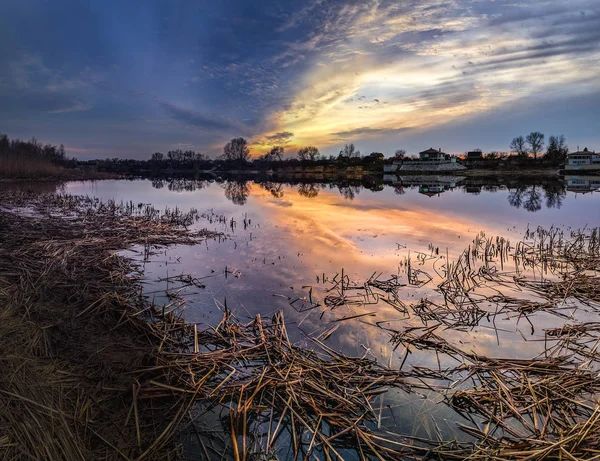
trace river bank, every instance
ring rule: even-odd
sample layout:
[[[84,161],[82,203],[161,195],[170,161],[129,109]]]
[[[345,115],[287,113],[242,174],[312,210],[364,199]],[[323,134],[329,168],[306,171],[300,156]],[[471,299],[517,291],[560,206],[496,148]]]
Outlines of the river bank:
[[[0,383],[3,404],[0,410],[0,451],[5,459],[128,459],[138,457],[164,458],[180,450],[168,436],[170,424],[179,417],[172,407],[174,401],[139,398],[140,389],[161,376],[152,369],[157,346],[155,329],[164,321],[140,295],[139,268],[117,252],[135,244],[150,247],[170,243],[195,243],[215,236],[209,232],[190,233],[184,229],[196,219],[195,213],[182,214],[174,211],[161,213],[149,207],[130,207],[79,197],[4,192],[0,200],[0,335],[3,339],[0,348],[4,379]]]

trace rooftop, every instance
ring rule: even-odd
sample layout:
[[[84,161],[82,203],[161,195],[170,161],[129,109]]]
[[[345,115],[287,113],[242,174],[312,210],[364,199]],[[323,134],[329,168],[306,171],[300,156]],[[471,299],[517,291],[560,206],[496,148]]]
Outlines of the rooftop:
[[[429,149],[421,152],[418,154],[443,154],[440,147],[439,151],[438,149],[431,148]]]

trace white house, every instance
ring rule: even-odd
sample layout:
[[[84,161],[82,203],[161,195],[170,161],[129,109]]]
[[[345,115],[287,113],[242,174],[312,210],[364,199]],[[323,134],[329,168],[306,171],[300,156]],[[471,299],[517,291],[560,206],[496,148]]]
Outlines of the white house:
[[[600,154],[598,154],[585,148],[584,150],[568,154],[565,164],[565,170],[568,171],[593,170],[600,170]]]

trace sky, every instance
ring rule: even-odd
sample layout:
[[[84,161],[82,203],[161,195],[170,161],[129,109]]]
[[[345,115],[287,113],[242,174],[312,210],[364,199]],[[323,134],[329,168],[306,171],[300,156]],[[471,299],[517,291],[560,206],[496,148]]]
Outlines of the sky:
[[[363,154],[382,151],[387,157],[400,148],[412,154],[434,146],[452,154],[474,149],[507,151],[512,137],[532,131],[565,135],[571,151],[580,146],[600,151],[600,3],[596,0],[268,0],[257,2],[238,0],[205,1],[201,0],[3,0],[0,18],[0,133],[64,145],[69,155],[82,159],[114,157],[143,159],[160,150],[191,149],[217,157],[228,140],[239,135],[249,139],[253,155],[259,155],[275,145],[283,145],[289,155],[304,145],[316,145],[323,154],[336,154],[344,144],[354,142]]]

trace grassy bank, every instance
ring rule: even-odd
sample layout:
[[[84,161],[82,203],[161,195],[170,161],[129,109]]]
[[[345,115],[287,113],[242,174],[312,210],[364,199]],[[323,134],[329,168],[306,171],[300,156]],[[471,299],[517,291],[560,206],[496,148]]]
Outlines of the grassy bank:
[[[68,168],[56,165],[48,161],[42,159],[34,160],[29,159],[25,160],[12,158],[4,158],[0,156],[0,181],[82,181],[87,180],[120,179],[124,177],[120,174],[105,172],[100,172],[92,169],[72,168]]]

